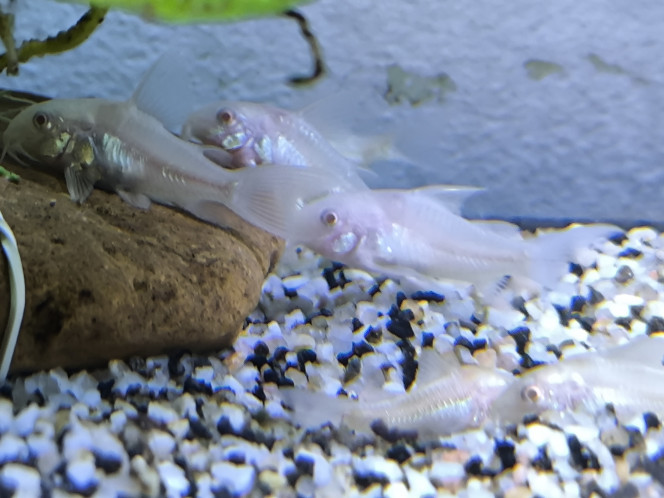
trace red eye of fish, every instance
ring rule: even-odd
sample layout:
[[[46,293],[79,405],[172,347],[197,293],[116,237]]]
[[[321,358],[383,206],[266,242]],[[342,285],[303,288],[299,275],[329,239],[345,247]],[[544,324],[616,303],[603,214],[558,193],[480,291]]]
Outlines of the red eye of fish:
[[[46,125],[48,121],[48,119],[46,115],[40,112],[37,112],[33,117],[33,122],[36,126],[40,128]]]
[[[542,396],[542,393],[539,387],[535,386],[528,386],[523,389],[522,394],[523,399],[534,403],[540,400]]]
[[[338,217],[337,215],[334,211],[330,210],[324,210],[321,215],[321,219],[322,223],[328,226],[334,226],[338,221]]]
[[[231,111],[225,110],[221,110],[217,115],[218,122],[219,121],[227,124],[233,121],[233,115]]]

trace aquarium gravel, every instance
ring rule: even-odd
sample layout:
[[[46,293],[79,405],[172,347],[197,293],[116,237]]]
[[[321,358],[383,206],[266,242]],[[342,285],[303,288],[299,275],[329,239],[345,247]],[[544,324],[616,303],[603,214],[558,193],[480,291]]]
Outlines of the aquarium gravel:
[[[533,299],[514,299],[511,306],[481,307],[469,299],[447,297],[425,290],[406,292],[397,282],[331,263],[302,248],[288,249],[277,271],[266,280],[259,306],[249,317],[233,349],[204,356],[187,353],[110,362],[107,369],[66,373],[62,368],[11,379],[2,390],[0,402],[0,494],[19,496],[213,496],[475,496],[662,496],[664,492],[664,434],[657,414],[646,413],[618,422],[609,409],[597,415],[580,413],[531,417],[516,425],[489,425],[429,441],[376,427],[376,434],[358,435],[347,429],[327,426],[309,432],[291,425],[289,411],[280,404],[279,386],[296,386],[333,395],[353,395],[368,370],[380,368],[385,378],[383,389],[402,393],[417,377],[417,358],[423,346],[445,352],[455,348],[460,360],[517,371],[589,350],[602,349],[632,337],[664,330],[664,235],[649,228],[638,228],[584,252],[555,289]]]

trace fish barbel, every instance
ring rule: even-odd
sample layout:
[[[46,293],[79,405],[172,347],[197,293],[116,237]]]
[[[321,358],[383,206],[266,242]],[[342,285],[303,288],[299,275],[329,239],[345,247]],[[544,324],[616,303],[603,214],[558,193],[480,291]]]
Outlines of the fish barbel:
[[[492,417],[503,422],[519,423],[525,415],[542,413],[550,411],[564,413],[580,410],[595,414],[610,404],[619,418],[629,417],[644,412],[652,412],[660,417],[664,417],[664,367],[661,362],[664,357],[664,336],[641,336],[624,345],[601,351],[590,352],[563,359],[556,363],[538,366],[522,374],[491,407]]]
[[[482,425],[485,421],[491,404],[514,380],[512,374],[503,370],[486,368],[474,365],[460,365],[453,353],[441,358],[434,350],[424,349],[420,355],[416,382],[407,393],[391,394],[384,392],[362,392],[359,400],[332,397],[302,389],[284,388],[278,390],[286,404],[292,408],[294,421],[303,427],[312,428],[328,423],[338,426],[342,424],[357,431],[370,432],[373,422],[380,420],[388,427],[402,431],[416,431],[420,437],[446,435]]]

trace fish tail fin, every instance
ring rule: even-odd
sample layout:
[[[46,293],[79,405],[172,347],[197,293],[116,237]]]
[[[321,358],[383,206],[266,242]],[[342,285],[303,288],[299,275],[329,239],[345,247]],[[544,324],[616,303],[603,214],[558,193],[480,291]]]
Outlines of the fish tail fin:
[[[233,198],[229,206],[236,213],[254,225],[279,237],[288,239],[290,235],[290,223],[297,212],[309,202],[324,197],[332,192],[358,190],[355,186],[344,178],[327,170],[314,168],[278,165],[265,165],[254,168],[244,168],[232,173],[237,176],[233,189]]]
[[[534,238],[526,240],[529,245],[530,273],[529,277],[536,282],[546,288],[551,288],[565,273],[569,264],[577,258],[581,250],[589,248],[595,242],[605,239],[622,231],[619,227],[608,224],[574,225],[568,226],[565,230],[539,234]]]
[[[340,398],[333,396],[329,396],[322,393],[308,391],[304,389],[292,388],[280,388],[279,392],[282,398],[282,402],[288,407],[292,409],[291,418],[294,423],[304,428],[311,429],[316,428],[329,423],[338,428],[344,416],[352,407],[353,401],[346,398]]]

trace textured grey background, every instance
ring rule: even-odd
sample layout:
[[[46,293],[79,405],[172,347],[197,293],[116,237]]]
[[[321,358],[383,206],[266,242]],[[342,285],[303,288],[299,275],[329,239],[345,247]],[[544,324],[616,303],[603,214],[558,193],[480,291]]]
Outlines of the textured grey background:
[[[289,107],[328,96],[344,85],[381,95],[387,90],[388,67],[394,65],[409,73],[432,78],[445,72],[453,81],[456,91],[438,91],[439,97],[414,108],[404,104],[390,107],[378,98],[348,114],[348,122],[380,130],[386,125],[423,131],[424,145],[415,147],[419,158],[425,157],[429,167],[414,171],[391,166],[369,181],[382,186],[408,186],[437,182],[482,185],[490,190],[468,202],[466,213],[475,216],[639,220],[664,221],[662,191],[664,181],[663,106],[664,3],[645,0],[513,0],[509,2],[428,0],[322,0],[302,8],[321,42],[330,74],[325,81],[308,90],[294,89],[286,84],[288,77],[308,71],[310,64],[308,49],[293,21],[278,18],[227,24],[176,27],[145,23],[133,16],[113,12],[88,42],[70,53],[29,61],[16,79],[0,76],[0,85],[60,97],[128,98],[144,70],[164,51],[178,46],[191,55],[195,79],[192,91],[199,102],[223,98],[267,101]],[[43,0],[21,0],[16,7],[19,38],[44,37],[74,23],[86,7]],[[529,75],[525,62],[535,59],[556,64],[552,73],[539,80]],[[435,79],[428,80],[435,93]]]

